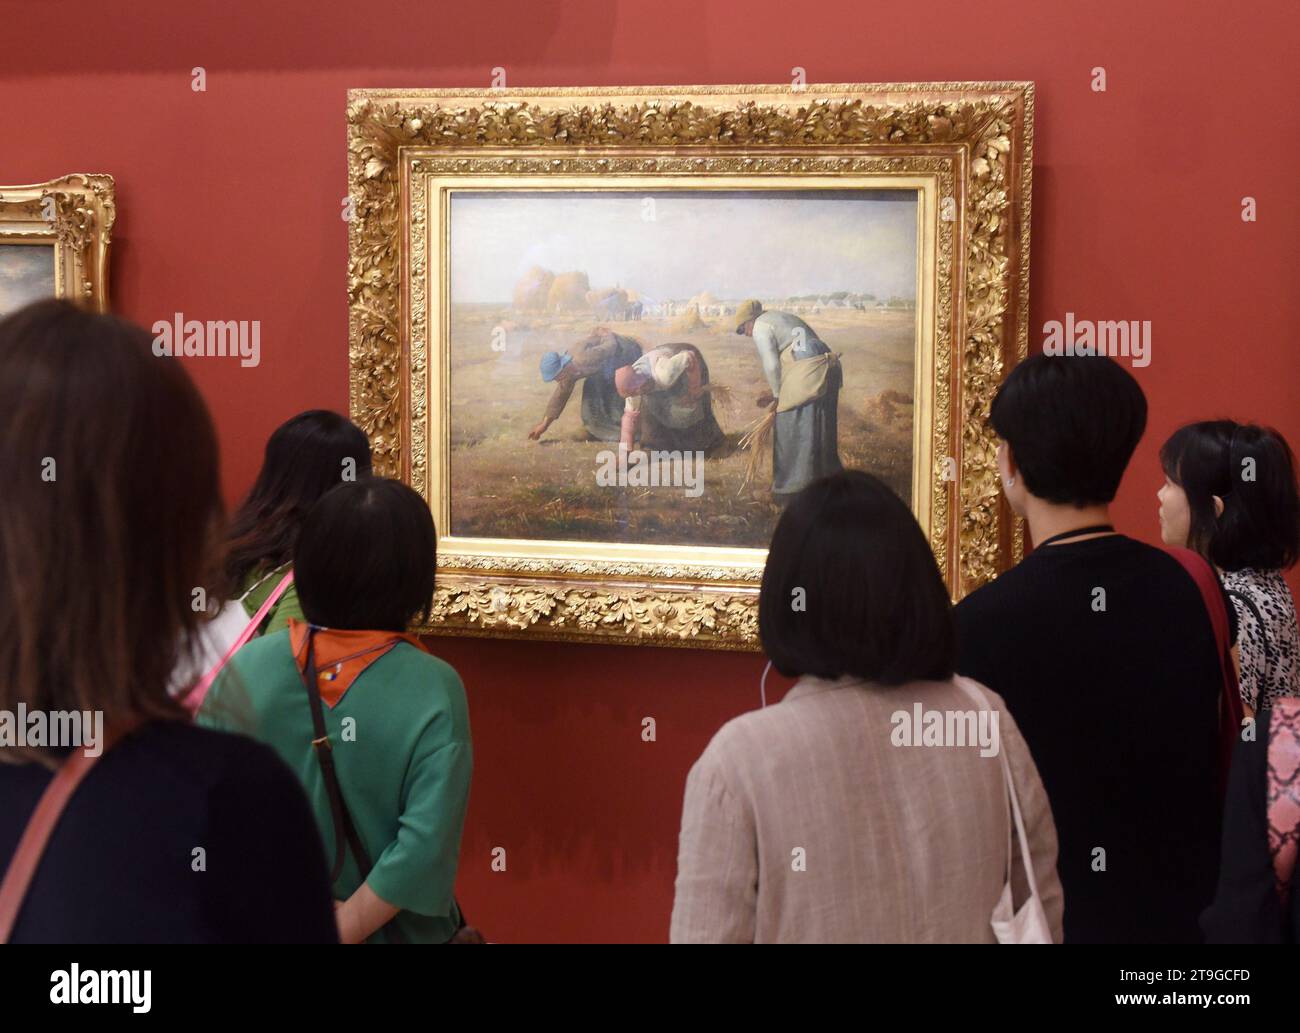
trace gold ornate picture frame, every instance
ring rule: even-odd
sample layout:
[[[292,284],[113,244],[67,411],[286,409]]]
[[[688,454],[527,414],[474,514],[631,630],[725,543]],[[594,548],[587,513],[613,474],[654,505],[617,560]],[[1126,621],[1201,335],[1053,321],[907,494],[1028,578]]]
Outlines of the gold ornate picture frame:
[[[114,182],[110,175],[77,173],[44,183],[0,187],[0,275],[7,255],[16,255],[9,247],[44,248],[51,250],[53,295],[78,301],[101,313],[109,309],[109,251],[116,214]]]
[[[1032,83],[863,84],[494,90],[354,90],[348,98],[350,414],[371,438],[376,473],[405,479],[430,503],[439,531],[438,588],[427,632],[756,650],[757,600],[765,550],[637,542],[470,537],[446,533],[452,528],[449,247],[450,200],[459,192],[717,189],[894,189],[914,192],[917,199],[917,338],[912,503],[956,600],[1020,558],[1023,533],[1001,497],[986,410],[1003,375],[1027,350],[1029,238],[1034,93]]]

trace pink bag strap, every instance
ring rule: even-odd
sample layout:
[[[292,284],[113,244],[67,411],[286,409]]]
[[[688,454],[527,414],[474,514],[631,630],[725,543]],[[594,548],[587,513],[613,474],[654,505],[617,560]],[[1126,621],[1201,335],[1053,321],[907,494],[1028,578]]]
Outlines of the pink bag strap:
[[[275,588],[267,597],[255,614],[221,660],[205,675],[195,685],[184,698],[184,704],[191,715],[197,714],[212,684],[234,654],[252,638],[268,614],[293,582],[294,576],[292,568],[284,576]]]

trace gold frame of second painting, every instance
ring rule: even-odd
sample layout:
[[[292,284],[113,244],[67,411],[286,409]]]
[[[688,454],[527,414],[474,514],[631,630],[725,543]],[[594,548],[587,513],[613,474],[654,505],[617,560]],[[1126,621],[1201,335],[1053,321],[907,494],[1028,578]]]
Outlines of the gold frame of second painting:
[[[982,418],[1003,372],[1027,350],[1028,177],[1032,129],[1032,86],[1025,84],[949,84],[942,87],[807,86],[798,97],[787,87],[711,87],[549,91],[353,91],[349,97],[351,368],[351,412],[371,437],[377,472],[406,479],[429,503],[440,531],[438,584],[428,632],[742,649],[757,648],[757,594],[766,550],[602,542],[464,538],[443,534],[450,526],[449,204],[454,191],[901,189],[918,193],[918,275],[912,504],[955,600],[1020,556],[1023,534],[998,495],[992,442]],[[822,140],[796,138],[790,119],[805,125],[814,113],[823,120]],[[754,138],[753,118],[765,112],[775,123]],[[669,121],[647,134],[645,119],[656,112]]]
[[[116,212],[114,181],[110,175],[77,173],[42,183],[0,187],[0,243],[50,247],[53,252],[55,297],[72,299],[100,313],[109,311],[109,253]]]

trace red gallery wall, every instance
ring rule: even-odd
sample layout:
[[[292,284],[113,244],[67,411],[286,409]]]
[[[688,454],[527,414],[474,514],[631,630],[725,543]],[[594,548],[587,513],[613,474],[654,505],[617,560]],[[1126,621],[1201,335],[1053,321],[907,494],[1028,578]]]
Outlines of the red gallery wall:
[[[1066,4],[1041,0],[931,0],[927,3],[615,2],[445,4],[374,0],[361,4],[138,1],[111,5],[49,1],[0,4],[7,40],[0,58],[0,184],[40,181],[75,170],[112,172],[119,191],[112,288],[117,311],[148,325],[179,310],[196,319],[261,319],[263,362],[251,371],[214,358],[190,363],[220,429],[226,496],[233,503],[250,484],[267,434],[304,407],[347,408],[345,165],[345,91],[351,87],[486,86],[499,65],[511,86],[784,82],[801,66],[810,82],[1027,79],[1037,82],[1031,327],[1059,317],[1152,320],[1153,363],[1136,372],[1151,401],[1150,428],[1123,488],[1116,514],[1125,531],[1155,540],[1156,447],[1179,422],[1222,414],[1271,422],[1300,445],[1300,379],[1295,370],[1300,225],[1295,208],[1295,170],[1300,163],[1293,50],[1300,21],[1293,0],[1216,4],[1161,0]],[[682,788],[689,766],[721,723],[758,703],[759,657],[686,651],[438,639],[434,646],[461,671],[470,695],[477,765],[462,856],[460,895],[470,916],[500,941],[666,939]],[[1241,221],[1242,197],[1257,198],[1258,222]],[[640,741],[644,716],[657,718],[657,742]],[[207,69],[207,92],[190,90],[192,67]],[[491,850],[506,847],[507,871],[490,871]],[[1094,67],[1106,68],[1107,92],[1089,88]]]

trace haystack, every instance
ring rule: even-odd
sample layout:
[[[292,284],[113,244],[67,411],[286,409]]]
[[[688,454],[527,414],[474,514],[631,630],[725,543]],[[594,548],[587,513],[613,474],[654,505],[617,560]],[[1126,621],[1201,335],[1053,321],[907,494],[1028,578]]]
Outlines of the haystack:
[[[547,308],[551,311],[578,311],[587,308],[586,296],[590,289],[588,275],[584,272],[572,271],[556,275],[548,293]]]
[[[698,305],[693,304],[688,307],[687,311],[676,319],[671,327],[675,333],[688,333],[704,331],[710,328],[709,324],[701,319]]]
[[[518,310],[542,310],[546,307],[549,293],[555,279],[553,272],[538,266],[532,266],[514,286],[513,298],[514,307]]]
[[[870,423],[880,426],[890,425],[911,415],[904,410],[913,405],[913,399],[910,394],[887,388],[875,396],[866,396],[863,405],[863,416]]]

